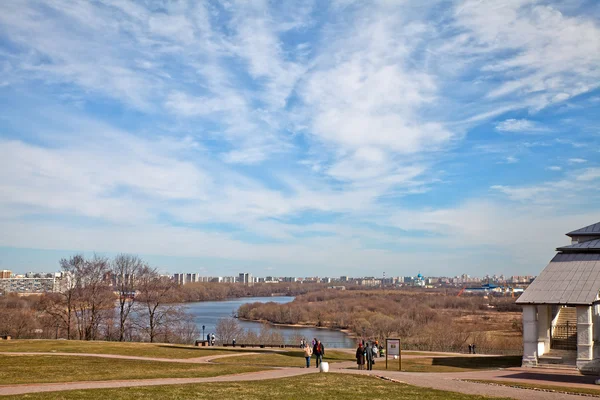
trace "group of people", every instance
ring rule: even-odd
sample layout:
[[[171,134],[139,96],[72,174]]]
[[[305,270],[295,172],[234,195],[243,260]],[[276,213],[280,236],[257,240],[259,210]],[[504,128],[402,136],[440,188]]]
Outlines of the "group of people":
[[[304,351],[304,356],[306,360],[306,367],[309,368],[310,366],[311,356],[315,358],[316,367],[319,368],[325,353],[324,345],[316,337],[310,343],[303,339],[301,341],[301,345]]]
[[[364,370],[366,363],[367,370],[371,370],[376,358],[380,355],[380,352],[383,352],[383,348],[379,349],[378,341],[372,342],[365,342],[363,339],[358,345],[356,352],[356,358],[359,370]]]
[[[210,334],[211,333],[207,334],[207,342],[209,346],[215,346],[215,340],[216,338],[214,333]]]

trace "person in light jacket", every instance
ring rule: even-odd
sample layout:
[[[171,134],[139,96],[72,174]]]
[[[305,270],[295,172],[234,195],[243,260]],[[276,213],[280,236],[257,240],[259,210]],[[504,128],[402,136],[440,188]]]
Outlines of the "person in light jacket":
[[[306,360],[306,367],[309,368],[310,366],[310,360],[313,353],[313,350],[308,343],[305,343],[304,348],[304,356]]]

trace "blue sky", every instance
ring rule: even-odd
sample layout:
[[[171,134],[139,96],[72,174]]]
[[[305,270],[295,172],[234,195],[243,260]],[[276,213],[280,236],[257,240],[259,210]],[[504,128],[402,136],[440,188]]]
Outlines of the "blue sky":
[[[112,254],[127,252],[138,254],[166,272],[197,272],[208,275],[229,275],[245,269],[257,275],[389,275],[536,274],[553,255],[554,248],[569,242],[563,233],[600,221],[600,3],[593,1],[375,1],[206,1],[100,1],[88,2],[7,0],[0,2],[0,267],[20,272],[57,270],[59,258],[78,252]]]

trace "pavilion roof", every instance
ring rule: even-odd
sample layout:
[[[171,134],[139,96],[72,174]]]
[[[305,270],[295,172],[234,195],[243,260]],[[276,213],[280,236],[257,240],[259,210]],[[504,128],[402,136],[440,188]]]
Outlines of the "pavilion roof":
[[[600,222],[594,224],[575,230],[568,233],[566,235],[571,237],[574,236],[596,236],[596,235],[600,236]]]
[[[596,252],[600,252],[600,239],[595,239],[584,242],[577,243],[557,248],[556,250],[561,252],[568,253]]]
[[[567,252],[559,252],[517,300],[517,304],[549,304],[572,305],[591,305],[596,299],[600,290],[600,252],[593,253],[589,252],[582,253],[580,248],[577,253]],[[584,246],[587,241],[579,244]]]

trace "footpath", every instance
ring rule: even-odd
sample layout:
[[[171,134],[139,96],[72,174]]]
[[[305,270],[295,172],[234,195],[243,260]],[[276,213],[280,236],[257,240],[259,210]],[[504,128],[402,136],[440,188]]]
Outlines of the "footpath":
[[[516,368],[456,373],[416,373],[387,370],[358,371],[354,362],[330,363],[330,373],[368,375],[421,387],[491,397],[505,397],[522,400],[581,400],[582,396],[578,395],[539,391],[471,382],[466,380],[498,380],[541,385],[580,388],[596,388],[593,377],[582,376],[569,371]],[[147,386],[193,384],[215,382],[251,381],[293,377],[307,374],[318,373],[317,368],[273,367],[273,369],[255,372],[204,378],[171,378],[74,382],[6,385],[0,385],[0,395],[18,395],[32,393],[90,389],[100,389]],[[3,355],[50,355],[96,357],[165,362],[170,363],[209,363],[219,358],[253,354],[249,353],[209,356],[189,359],[170,359],[101,354],[63,353],[18,353],[10,352]],[[410,356],[418,359],[423,356]]]

